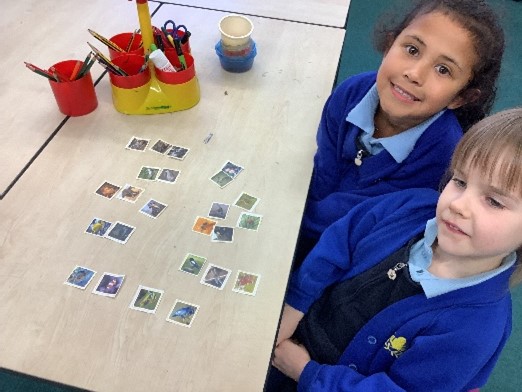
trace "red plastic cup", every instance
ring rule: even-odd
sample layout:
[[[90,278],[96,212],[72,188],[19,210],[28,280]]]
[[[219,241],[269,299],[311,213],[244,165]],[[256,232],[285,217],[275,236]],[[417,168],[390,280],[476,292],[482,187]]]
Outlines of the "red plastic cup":
[[[151,80],[150,70],[148,66],[141,72],[139,72],[143,67],[145,60],[144,56],[129,54],[123,54],[111,61],[129,75],[126,76],[117,75],[111,72],[109,72],[110,79],[112,84],[117,87],[129,89],[141,87]]]
[[[243,45],[233,46],[223,45],[223,42],[221,42],[221,50],[225,57],[243,57],[248,56],[252,51],[253,46],[254,48],[254,41],[251,39],[249,39],[248,42]]]
[[[141,34],[136,33],[133,41],[128,51],[124,52],[120,52],[116,51],[109,47],[109,56],[111,60],[113,60],[118,57],[124,54],[132,54],[144,56],[144,49],[142,45],[142,38]],[[111,41],[124,50],[127,48],[133,34],[132,32],[125,32],[116,35],[110,38],[110,42]]]
[[[157,79],[164,83],[169,84],[180,84],[185,83],[189,81],[195,77],[195,72],[194,59],[190,54],[186,53],[184,55],[187,66],[185,70],[181,70],[177,72],[169,72],[163,71],[155,67],[155,72]],[[178,69],[181,68],[181,63],[177,55],[175,50],[166,50],[165,55],[174,67]]]
[[[56,82],[51,80],[49,82],[59,108],[60,112],[68,116],[80,116],[85,115],[95,110],[98,105],[98,103],[90,71],[77,80]],[[67,77],[71,76],[76,65],[79,60],[67,60],[53,65],[53,66],[59,74]]]

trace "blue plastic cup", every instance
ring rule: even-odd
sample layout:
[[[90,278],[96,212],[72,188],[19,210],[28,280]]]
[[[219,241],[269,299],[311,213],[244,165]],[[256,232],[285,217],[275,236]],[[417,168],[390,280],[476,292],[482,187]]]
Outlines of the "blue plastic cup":
[[[235,55],[231,56],[225,54],[223,50],[221,40],[215,46],[215,50],[220,60],[221,65],[223,69],[229,72],[238,73],[245,72],[251,69],[256,55],[257,54],[255,42],[252,41],[252,45],[251,49],[248,53],[243,56],[239,56]]]

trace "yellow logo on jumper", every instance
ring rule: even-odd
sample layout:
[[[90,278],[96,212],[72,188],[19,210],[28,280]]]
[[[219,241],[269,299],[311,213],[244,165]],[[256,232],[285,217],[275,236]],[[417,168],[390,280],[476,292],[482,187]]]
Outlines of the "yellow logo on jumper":
[[[407,348],[407,346],[406,348],[407,342],[406,338],[402,337],[395,337],[393,334],[386,342],[384,346],[385,349],[389,351],[391,355],[397,358],[404,353]]]

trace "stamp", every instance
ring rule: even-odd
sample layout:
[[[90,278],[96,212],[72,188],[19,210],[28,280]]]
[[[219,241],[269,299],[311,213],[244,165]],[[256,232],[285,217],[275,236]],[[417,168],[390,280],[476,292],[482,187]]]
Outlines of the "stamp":
[[[64,283],[64,284],[68,285],[84,290],[93,278],[96,273],[96,271],[90,269],[85,267],[80,266],[76,266],[73,270],[69,275]]]
[[[100,279],[93,291],[93,293],[98,295],[110,297],[114,298],[119,291],[123,282],[125,275],[121,275],[105,272]]]
[[[148,313],[155,313],[158,307],[164,292],[163,290],[156,289],[140,285],[137,290],[129,307],[132,309]]]
[[[231,270],[213,264],[209,264],[200,282],[201,284],[209,286],[222,291],[231,273]]]
[[[176,299],[175,303],[169,312],[166,321],[181,325],[185,327],[190,327],[192,324],[200,306]]]

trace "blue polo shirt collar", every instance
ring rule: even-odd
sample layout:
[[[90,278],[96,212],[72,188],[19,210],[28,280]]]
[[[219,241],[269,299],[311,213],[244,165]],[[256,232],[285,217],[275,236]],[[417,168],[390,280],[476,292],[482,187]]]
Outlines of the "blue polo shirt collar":
[[[375,129],[374,120],[375,113],[379,104],[379,97],[376,85],[375,83],[362,99],[347,115],[346,120],[359,128],[363,131],[360,136],[360,140],[364,145],[371,155],[376,155],[384,149],[386,149],[398,164],[405,160],[413,149],[417,141],[424,132],[444,111],[439,112],[420,124],[396,135],[385,138],[374,138],[373,135]]]
[[[428,270],[431,264],[433,255],[432,246],[437,236],[437,226],[435,218],[428,221],[425,230],[424,237],[413,245],[411,249],[408,263],[410,275],[413,280],[421,284],[425,294],[429,298],[450,292],[458,289],[475,285],[487,280],[503,272],[513,266],[517,259],[515,251],[505,257],[499,267],[493,270],[468,277],[451,279],[437,277],[431,274]]]

